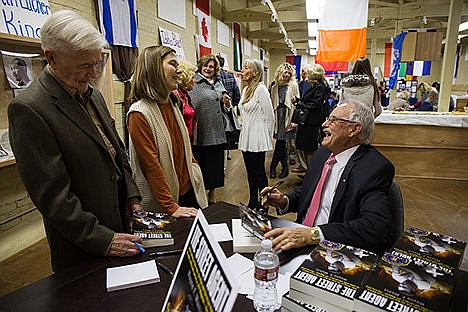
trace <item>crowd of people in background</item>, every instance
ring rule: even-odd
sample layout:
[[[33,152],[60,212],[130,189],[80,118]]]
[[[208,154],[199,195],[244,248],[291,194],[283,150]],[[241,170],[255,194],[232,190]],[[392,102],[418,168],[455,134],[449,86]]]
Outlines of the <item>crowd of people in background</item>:
[[[274,244],[276,249],[317,243],[323,237],[379,251],[390,244],[388,236],[391,231],[389,205],[385,198],[394,175],[393,165],[374,148],[369,145],[374,127],[374,120],[382,113],[382,106],[389,110],[405,110],[432,111],[438,107],[438,85],[419,84],[414,100],[407,90],[402,90],[395,101],[389,104],[385,82],[376,83],[368,58],[357,59],[349,76],[342,79],[339,89],[333,91],[326,79],[324,67],[316,63],[302,66],[299,83],[295,77],[295,68],[287,62],[280,64],[268,89],[264,84],[263,63],[255,58],[244,61],[241,73],[235,74],[224,69],[225,61],[220,55],[208,54],[199,58],[196,65],[177,58],[176,51],[166,46],[151,46],[140,50],[132,79],[130,96],[132,103],[126,117],[129,136],[128,158],[100,92],[89,84],[102,69],[101,49],[107,45],[100,33],[87,21],[71,11],[60,11],[51,15],[41,30],[43,50],[48,64],[39,78],[9,106],[10,137],[18,168],[32,200],[43,215],[52,252],[53,271],[63,271],[68,265],[93,256],[132,256],[139,252],[134,243],[142,243],[140,237],[130,234],[132,212],[140,209],[164,212],[176,218],[196,216],[198,210],[216,202],[215,190],[224,186],[227,151],[236,147],[242,152],[249,190],[249,206],[259,210],[268,202],[277,207],[280,213],[299,211],[298,221],[318,230],[316,240],[306,241],[311,231],[303,232],[299,242],[288,236],[295,230],[280,230]],[[332,174],[334,186],[340,187],[340,174],[348,174],[355,185],[332,216],[330,209],[334,194],[331,186],[324,192],[330,196],[315,206],[328,208],[311,217],[308,206],[314,192],[300,188],[285,195],[276,190],[267,198],[268,177],[265,168],[266,152],[273,150],[273,156],[269,168],[269,178],[286,178],[289,174],[289,164],[298,164],[292,172],[305,173],[304,184],[315,188],[324,166],[336,166]],[[386,178],[371,182],[379,186],[378,190],[368,182],[377,176]],[[356,164],[354,169],[344,169],[349,161]],[[79,30],[83,35],[79,38],[73,35]],[[358,227],[349,226],[349,222],[357,222]],[[276,170],[280,162],[281,170],[278,176]],[[39,151],[31,158],[31,150]],[[235,75],[241,79],[240,86]]]

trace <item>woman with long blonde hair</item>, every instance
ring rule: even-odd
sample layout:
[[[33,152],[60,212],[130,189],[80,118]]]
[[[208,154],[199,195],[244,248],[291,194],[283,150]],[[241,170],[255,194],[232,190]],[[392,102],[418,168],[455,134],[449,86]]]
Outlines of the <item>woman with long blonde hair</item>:
[[[275,80],[270,90],[271,99],[275,115],[275,128],[274,137],[276,140],[274,151],[270,167],[270,178],[276,178],[276,168],[279,162],[281,162],[282,168],[279,178],[283,178],[287,177],[289,173],[288,164],[288,155],[287,140],[295,140],[295,132],[291,125],[292,113],[294,109],[294,104],[292,103],[292,99],[299,96],[299,88],[293,74],[295,71],[291,64],[284,62],[277,69],[275,76]]]
[[[130,95],[134,102],[131,106],[127,115],[127,122],[130,138],[130,162],[135,180],[141,193],[142,199],[141,205],[145,210],[165,212],[175,217],[189,217],[197,215],[197,207],[206,208],[207,202],[201,171],[193,158],[189,136],[179,105],[179,98],[171,92],[177,88],[177,79],[180,72],[175,51],[171,48],[163,46],[151,46],[142,50],[137,60]]]
[[[266,87],[263,83],[263,67],[261,62],[257,60],[249,59],[244,62],[242,70],[242,80],[244,87],[242,91],[239,107],[238,106],[242,122],[242,126],[239,139],[239,148],[242,152],[248,179],[250,197],[248,205],[252,208],[257,209],[263,209],[260,204],[258,199],[258,195],[261,190],[268,185],[268,179],[265,172],[265,157],[266,151],[272,151],[272,146],[274,119],[274,114],[273,109],[268,91]]]

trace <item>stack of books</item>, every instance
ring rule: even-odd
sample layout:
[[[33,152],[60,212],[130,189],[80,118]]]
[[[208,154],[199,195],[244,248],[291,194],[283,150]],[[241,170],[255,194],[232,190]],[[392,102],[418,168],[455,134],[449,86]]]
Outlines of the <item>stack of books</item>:
[[[416,312],[451,311],[456,280],[455,273],[462,261],[466,243],[449,236],[409,227],[395,244],[392,249],[379,258],[371,252],[350,246],[328,241],[321,242],[290,278],[290,292],[282,298],[282,307],[284,311],[398,311]]]
[[[390,251],[382,256],[374,269],[356,296],[354,311],[450,311],[456,281],[454,273],[458,268],[462,260],[466,243],[449,236],[430,232],[412,227],[408,227]]]
[[[354,298],[364,280],[372,270],[377,259],[377,255],[373,253],[359,248],[324,240],[311,253],[309,256],[290,277],[290,288],[289,297],[294,300],[328,311],[352,311],[354,304]],[[287,310],[290,306],[287,297],[283,302]]]

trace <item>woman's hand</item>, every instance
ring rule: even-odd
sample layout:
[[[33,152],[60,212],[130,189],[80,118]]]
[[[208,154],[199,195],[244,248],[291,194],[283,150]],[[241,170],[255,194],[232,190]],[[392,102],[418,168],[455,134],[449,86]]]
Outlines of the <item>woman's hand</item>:
[[[223,104],[227,107],[230,107],[231,106],[230,102],[230,98],[228,94],[224,93],[222,99]]]
[[[311,230],[308,226],[307,228],[280,228],[274,229],[270,231],[265,234],[265,238],[275,238],[272,240],[272,244],[275,251],[280,250],[286,250],[303,247],[309,245],[313,245],[314,243],[311,236]]]
[[[179,207],[171,216],[176,218],[189,217],[195,217],[197,214],[198,210],[192,207]]]

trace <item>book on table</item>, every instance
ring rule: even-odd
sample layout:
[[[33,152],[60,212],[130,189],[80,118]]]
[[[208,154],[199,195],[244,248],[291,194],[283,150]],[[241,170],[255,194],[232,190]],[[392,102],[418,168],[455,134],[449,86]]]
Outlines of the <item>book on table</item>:
[[[466,243],[450,236],[428,231],[414,227],[408,227],[394,245],[392,249],[393,249],[411,256],[425,259],[432,262],[438,263],[442,266],[458,269],[463,259]]]
[[[260,249],[260,244],[264,234],[274,228],[289,227],[306,227],[303,225],[287,220],[267,215],[260,214],[253,209],[241,203],[239,207],[239,211],[240,219],[232,219],[233,251],[243,253],[254,253]],[[300,248],[302,249],[290,250],[279,255],[281,264],[283,264],[291,259],[296,255],[309,252],[309,249],[305,248]]]
[[[355,301],[354,310],[358,312],[365,311],[419,311],[423,312],[438,311],[450,311],[450,307],[455,283],[455,278],[452,271],[445,266],[440,266],[433,262],[428,261],[422,258],[414,257],[393,250],[383,255],[357,294]]]
[[[324,240],[314,249],[306,259],[290,277],[290,297],[305,303],[318,306],[331,311],[351,311],[353,308],[354,297],[361,285],[377,261],[377,255],[369,251],[339,243]]]
[[[169,228],[170,221],[170,217],[165,213],[149,212],[143,210],[139,210],[133,212],[133,221],[132,225],[133,233],[140,236],[143,241],[145,247],[149,247],[166,246],[174,244],[174,239],[171,231]]]
[[[270,218],[266,215],[260,214],[255,210],[241,203],[239,207],[239,211],[241,220],[242,221],[242,225],[246,230],[254,235],[262,241],[264,234],[272,229],[272,224]]]
[[[323,308],[316,306],[304,303],[300,301],[294,299],[290,297],[288,293],[282,296],[282,300],[281,311],[290,312],[327,312],[327,310]]]
[[[156,266],[155,260],[151,260],[149,261],[127,265],[109,268],[107,268],[106,281],[106,287],[108,292],[155,283],[159,282],[160,278],[159,273]]]

